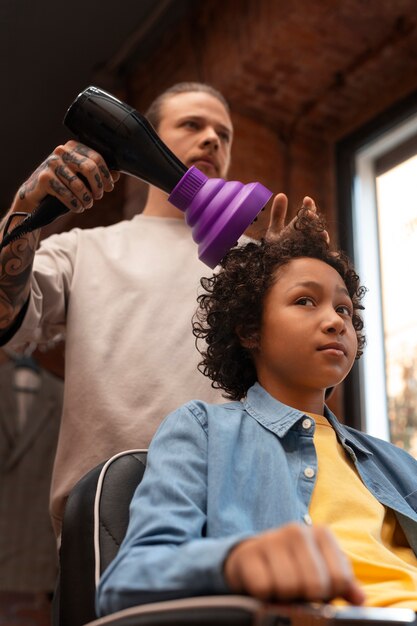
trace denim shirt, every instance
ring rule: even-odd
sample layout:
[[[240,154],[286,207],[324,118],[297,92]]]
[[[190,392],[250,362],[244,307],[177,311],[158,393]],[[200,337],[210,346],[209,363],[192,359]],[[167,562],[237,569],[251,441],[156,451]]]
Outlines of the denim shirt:
[[[188,402],[165,419],[151,443],[145,475],[132,500],[128,531],[117,556],[104,573],[98,587],[97,610],[100,616],[140,603],[194,595],[229,593],[222,571],[225,558],[235,544],[248,536],[295,521],[310,524],[309,505],[317,471],[317,460],[313,439],[315,424],[313,420],[307,420],[302,412],[282,404],[267,393],[259,384],[254,384],[244,401],[213,405],[198,401]],[[326,407],[325,414],[368,489],[382,504],[394,510],[412,549],[417,555],[417,461],[402,449],[340,424]],[[313,472],[303,473],[306,468],[314,468]]]

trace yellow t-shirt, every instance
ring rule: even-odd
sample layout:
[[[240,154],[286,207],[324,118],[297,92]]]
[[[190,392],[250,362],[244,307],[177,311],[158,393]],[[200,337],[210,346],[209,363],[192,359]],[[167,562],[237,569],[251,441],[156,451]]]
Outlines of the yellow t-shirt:
[[[354,465],[337,439],[335,432],[327,420],[322,416],[311,414],[316,423],[314,440],[318,461],[318,471],[309,510],[313,523],[326,525],[332,530],[345,554],[350,558],[356,577],[363,587],[366,597],[366,606],[381,607],[404,607],[417,610],[417,558],[410,547],[393,511],[385,507],[370,493],[362,482]]]

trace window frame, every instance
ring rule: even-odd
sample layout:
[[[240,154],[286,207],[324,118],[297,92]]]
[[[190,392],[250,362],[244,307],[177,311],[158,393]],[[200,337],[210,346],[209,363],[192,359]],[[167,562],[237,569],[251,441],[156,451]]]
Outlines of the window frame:
[[[363,283],[373,288],[366,294],[364,303],[366,308],[364,312],[365,334],[373,347],[371,356],[364,355],[354,366],[344,385],[344,411],[346,424],[389,441],[389,429],[387,403],[381,287],[375,177],[410,157],[417,144],[417,90],[338,142],[335,146],[339,242],[353,260]],[[386,415],[385,423],[381,423],[381,411]],[[359,217],[359,204],[366,209]]]

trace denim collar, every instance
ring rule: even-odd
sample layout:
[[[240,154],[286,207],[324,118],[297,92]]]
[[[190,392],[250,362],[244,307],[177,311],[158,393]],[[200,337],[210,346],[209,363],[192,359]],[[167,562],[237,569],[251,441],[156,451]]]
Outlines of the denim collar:
[[[256,421],[269,430],[276,434],[279,438],[283,438],[287,433],[305,417],[305,413],[301,411],[288,406],[271,396],[259,383],[255,383],[248,391],[247,396],[243,403],[245,409]],[[341,424],[325,404],[324,410],[324,414],[335,431],[340,442],[345,447],[350,445],[357,450],[368,456],[372,456],[372,452],[356,437],[354,432],[350,428],[349,430]]]

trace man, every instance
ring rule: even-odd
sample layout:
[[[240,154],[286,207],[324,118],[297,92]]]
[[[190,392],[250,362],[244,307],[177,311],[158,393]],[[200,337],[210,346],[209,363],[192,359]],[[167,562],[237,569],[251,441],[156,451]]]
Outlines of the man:
[[[132,447],[146,447],[163,417],[183,402],[196,397],[209,402],[220,402],[221,396],[197,370],[197,356],[191,331],[191,318],[194,311],[199,280],[208,270],[197,258],[197,250],[181,211],[168,203],[166,193],[151,186],[144,211],[128,222],[87,230],[76,229],[44,240],[35,255],[40,232],[28,234],[3,249],[0,258],[0,336],[3,344],[19,345],[28,341],[45,342],[66,330],[66,369],[63,414],[52,486],[51,510],[55,531],[59,534],[66,497],[76,481],[93,466],[117,452]],[[149,115],[162,139],[186,166],[194,165],[211,177],[226,177],[230,162],[233,129],[227,104],[221,94],[206,85],[183,82],[160,96],[150,108]],[[74,140],[55,150],[20,188],[2,225],[12,212],[32,212],[47,194],[56,196],[72,211],[79,212],[92,207],[95,200],[112,190],[118,175],[110,172],[100,155]],[[274,202],[270,233],[279,232],[283,225],[287,199],[280,193]],[[91,190],[84,185],[78,174],[88,179]]]

